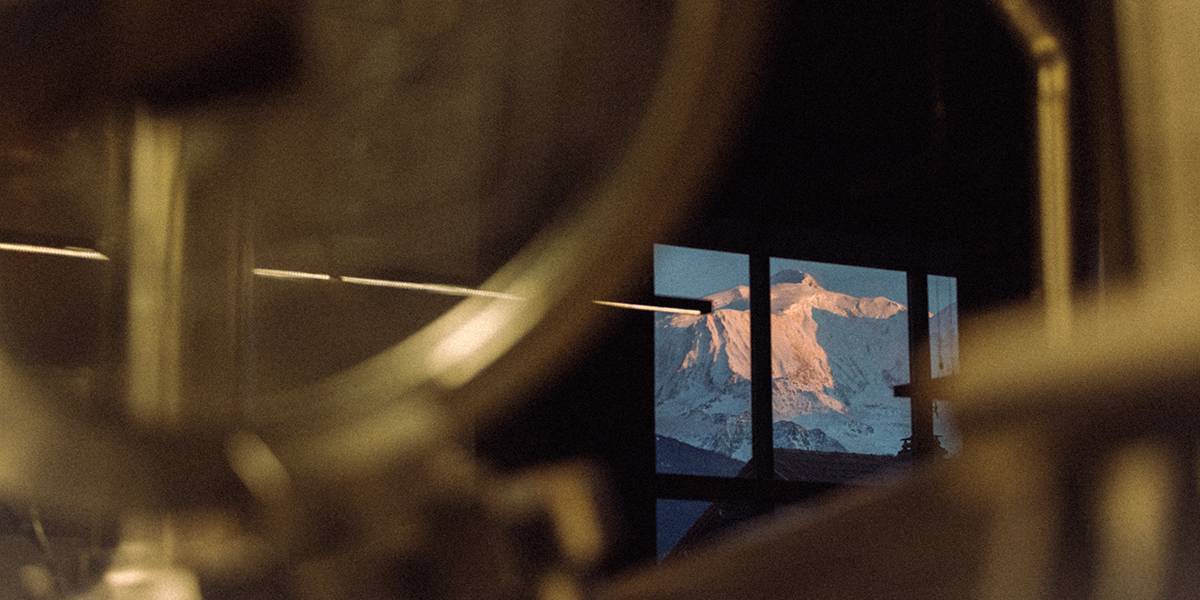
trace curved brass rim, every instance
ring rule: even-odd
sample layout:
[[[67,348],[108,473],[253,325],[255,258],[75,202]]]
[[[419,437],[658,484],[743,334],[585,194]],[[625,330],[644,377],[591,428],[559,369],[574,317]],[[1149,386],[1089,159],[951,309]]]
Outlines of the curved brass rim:
[[[761,9],[742,8],[731,18],[729,3],[678,2],[663,67],[645,116],[621,161],[572,216],[553,224],[485,284],[485,288],[525,299],[521,302],[492,298],[470,298],[402,342],[305,390],[288,404],[319,407],[267,427],[282,439],[281,450],[295,462],[323,471],[368,467],[445,427],[469,432],[504,411],[526,380],[559,360],[597,324],[595,316],[582,309],[589,299],[615,290],[699,188],[713,161],[745,85],[738,79],[751,55]],[[588,281],[571,275],[587,271]],[[738,31],[728,31],[734,20]]]
[[[593,328],[597,319],[586,300],[616,289],[705,180],[745,88],[743,76],[760,32],[764,7],[722,2],[676,2],[665,61],[644,117],[620,162],[572,215],[552,225],[486,283],[486,288],[525,298],[521,303],[495,298],[469,298],[409,338],[359,364],[286,398],[314,408],[260,426],[290,470],[301,476],[319,477],[375,468],[412,449],[478,427],[514,401],[519,387],[563,358],[571,346]],[[7,385],[0,399],[8,418],[39,423],[27,440],[42,450],[35,458],[13,443],[0,446],[0,486],[10,493],[55,501],[62,509],[110,512],[122,507],[165,508],[211,502],[192,494],[201,482],[181,486],[174,480],[199,460],[218,491],[229,468],[220,452],[213,457],[187,456],[189,449],[150,451],[141,441],[40,410],[37,393],[0,354],[0,379]],[[73,481],[40,475],[69,464]],[[95,438],[96,444],[79,444],[81,438]],[[568,274],[589,272],[586,281]]]

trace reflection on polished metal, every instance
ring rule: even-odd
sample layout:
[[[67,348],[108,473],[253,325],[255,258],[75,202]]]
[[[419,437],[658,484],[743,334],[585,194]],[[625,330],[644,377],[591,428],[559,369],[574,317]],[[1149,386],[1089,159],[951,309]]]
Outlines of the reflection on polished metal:
[[[1190,598],[1196,596],[1194,565],[1200,557],[1196,507],[1200,504],[1195,463],[1200,409],[1191,399],[1200,383],[1200,326],[1193,309],[1200,304],[1200,283],[1193,279],[1115,292],[1078,302],[1068,336],[1056,335],[1044,326],[1039,305],[993,314],[975,326],[985,334],[964,340],[962,354],[971,364],[935,393],[952,400],[965,439],[960,457],[926,468],[914,478],[880,489],[858,492],[824,506],[781,516],[711,549],[616,582],[598,597],[608,600],[640,598],[789,598],[800,588],[815,597],[852,598],[902,597],[963,598]],[[871,577],[863,577],[863,565],[870,565]]]
[[[539,326],[547,315],[571,310],[571,305],[597,295],[597,283],[615,281],[649,246],[651,235],[675,216],[676,202],[693,193],[734,105],[734,97],[711,96],[714,76],[737,77],[736,70],[718,74],[711,67],[719,62],[735,66],[748,58],[749,45],[742,41],[717,49],[715,40],[746,40],[755,35],[757,9],[731,3],[679,3],[673,5],[672,22],[657,82],[629,146],[609,176],[587,194],[588,199],[571,218],[555,221],[526,249],[486,282],[483,288],[528,299],[519,307],[498,299],[469,298],[408,339],[299,393],[288,404],[314,407],[304,421],[326,423],[333,431],[346,417],[367,418],[363,410],[386,398],[406,397],[405,391],[429,386],[446,396],[464,427],[469,430],[501,413],[524,380],[520,374],[535,365],[544,369],[565,355],[560,351],[594,319],[583,312],[570,329]],[[461,388],[481,375],[487,375],[468,391]],[[321,454],[320,445],[304,445],[308,453]],[[360,443],[334,436],[335,444]],[[327,403],[327,398],[339,398],[335,406]],[[362,407],[348,414],[345,406]],[[539,341],[526,339],[535,332]],[[634,211],[631,201],[643,208]]]
[[[194,573],[175,564],[175,531],[160,518],[141,515],[127,515],[122,526],[121,540],[116,549],[110,565],[90,595],[114,598],[200,600],[201,596],[198,578]]]
[[[1062,37],[1035,0],[999,0],[996,5],[1003,19],[1013,30],[1032,64],[1036,83],[1036,151],[1038,195],[1040,283],[1047,327],[1062,334],[1070,326],[1073,280],[1074,255],[1071,245],[1072,236],[1069,105],[1070,101],[1070,65],[1063,46]]]
[[[445,284],[389,280],[385,279],[322,274],[298,271],[261,268],[254,268],[253,273],[257,276],[269,278],[328,281],[335,280],[348,284],[425,292],[450,296],[477,297],[519,301],[526,298],[506,293]],[[594,304],[623,309],[689,315],[701,315],[701,310],[601,300],[592,300]]]
[[[356,285],[425,292],[450,296],[491,298],[505,300],[521,301],[525,298],[506,293],[445,284],[389,280],[385,279],[323,274],[300,271],[260,268],[254,268],[252,274],[262,277],[278,279],[312,280],[321,281],[336,281]],[[681,308],[601,300],[592,300],[594,304],[624,309],[687,315],[699,315],[703,312],[698,309]]]
[[[343,276],[339,276],[338,280],[349,284],[421,291],[452,296],[468,296],[494,298],[504,300],[523,300],[524,298],[507,293],[441,284],[398,281],[370,278]]]
[[[698,309],[691,309],[670,307],[620,302],[598,300],[594,300],[593,303],[598,305],[642,311],[698,316],[703,313]]]
[[[466,433],[497,418],[587,330],[575,318],[598,293],[614,291],[652,238],[696,191],[730,121],[763,15],[747,3],[677,2],[644,114],[604,175],[497,271],[481,273],[479,288],[334,275],[361,247],[352,235],[325,246],[305,244],[319,228],[297,217],[295,237],[271,247],[269,235],[239,237],[241,193],[265,203],[272,184],[287,188],[324,219],[351,212],[285,180],[297,173],[260,156],[249,173],[239,171],[246,146],[300,148],[321,135],[294,129],[239,131],[269,117],[302,123],[357,101],[375,107],[374,95],[320,95],[315,105],[290,105],[277,97],[191,113],[131,112],[130,198],[121,249],[109,261],[129,279],[116,287],[128,322],[123,355],[103,358],[120,375],[123,414],[85,422],[62,415],[24,366],[0,351],[0,412],[8,425],[0,445],[0,490],[6,499],[42,501],[72,516],[123,517],[126,531],[101,586],[137,598],[197,597],[203,578],[268,597],[354,597],[576,598],[605,541],[590,471],[555,468],[509,477],[486,470],[466,450]],[[963,347],[969,367],[936,390],[954,401],[968,441],[960,459],[930,467],[913,478],[769,524],[683,561],[617,581],[600,591],[600,598],[791,598],[800,590],[813,597],[1190,597],[1200,586],[1193,568],[1200,556],[1195,391],[1200,384],[1200,284],[1193,277],[1195,189],[1186,143],[1200,136],[1174,83],[1186,56],[1167,55],[1168,69],[1139,71],[1136,65],[1158,54],[1133,52],[1130,67],[1170,93],[1166,126],[1146,130],[1169,138],[1170,158],[1158,171],[1139,145],[1139,186],[1148,190],[1158,173],[1172,183],[1168,194],[1143,196],[1140,247],[1145,265],[1164,255],[1161,277],[1093,301],[1072,293],[1066,108],[1069,73],[1060,41],[1026,1],[1000,0],[998,5],[1026,42],[1037,72],[1043,304],[994,314]],[[206,409],[250,400],[236,363],[251,306],[283,307],[281,314],[340,286],[281,285],[295,296],[253,296],[251,273],[267,280],[306,280],[416,290],[467,298],[419,329],[317,383],[277,392],[292,412],[273,419],[205,418]],[[47,88],[46,95],[127,100],[184,71],[240,33],[259,31],[285,2],[246,3],[244,24],[194,4],[150,3],[150,17],[196,16],[209,32],[174,44],[155,18],[140,22],[142,3],[113,0],[97,34],[69,38],[129,41],[99,69],[114,80],[93,90],[88,77]],[[470,25],[495,26],[496,11],[457,3],[372,3],[349,15],[316,1],[311,36],[346,39],[365,22],[400,22],[363,54],[317,56],[314,69],[362,68],[365,79],[392,78],[420,87],[440,57],[435,39]],[[33,82],[57,81],[91,62],[68,42],[67,59],[47,61]],[[1195,22],[1197,7],[1168,1],[1147,4],[1158,24]],[[253,268],[254,242],[289,259],[270,264],[311,264],[322,273]],[[102,260],[109,256],[85,249],[8,245],[3,249]],[[459,179],[443,154],[413,155],[417,170]],[[463,164],[479,163],[479,121],[466,117]],[[1138,90],[1140,118],[1153,120],[1160,96]],[[595,300],[604,306],[692,314],[691,310]],[[403,109],[449,100],[433,86]],[[519,198],[523,191],[505,179],[485,191]],[[35,101],[0,78],[16,105]],[[1145,14],[1123,3],[1133,33]],[[543,82],[539,68],[504,74]],[[337,173],[335,185],[358,186],[361,179]],[[298,328],[273,335],[296,341],[308,332]],[[621,44],[632,22],[614,19]],[[454,257],[465,263],[484,253],[472,248]],[[560,46],[533,49],[559,56]],[[540,172],[536,162],[516,175]]]
[[[1200,75],[1194,65],[1194,58],[1200,50],[1200,39],[1193,33],[1200,16],[1200,7],[1187,0],[1116,0],[1114,4],[1124,106],[1132,194],[1138,201],[1134,203],[1135,233],[1142,276],[1150,280],[1187,274],[1191,277],[1200,270],[1200,203],[1197,192],[1200,187],[1200,171],[1197,167],[1197,138],[1200,128],[1195,99],[1200,85]]]
[[[104,584],[113,593],[195,596],[195,578],[230,579],[299,597],[394,597],[396,558],[403,558],[402,596],[549,598],[579,597],[581,575],[598,560],[602,541],[591,474],[573,470],[506,478],[487,471],[462,450],[466,434],[519,401],[518,391],[554,366],[598,318],[589,299],[623,291],[628,273],[702,185],[738,109],[763,24],[764,7],[734,2],[619,4],[521,2],[512,12],[481,2],[364,3],[261,1],[204,10],[201,4],[102,0],[84,7],[25,4],[0,9],[0,25],[14,30],[63,31],[62,39],[46,36],[28,52],[1,53],[0,106],[5,124],[82,103],[111,108],[128,128],[128,156],[114,162],[112,187],[129,195],[101,211],[113,224],[100,245],[113,263],[113,353],[86,367],[113,380],[104,421],[86,422],[59,415],[12,357],[0,353],[0,407],[15,430],[0,446],[0,489],[7,498],[46,500],[67,516],[120,518],[127,529]],[[293,328],[333,315],[358,329],[349,346],[404,318],[410,329],[341,364],[340,348],[314,344],[302,358],[334,373],[260,395],[252,364],[261,345],[278,339],[308,341],[307,331],[258,328],[314,306]],[[386,317],[356,320],[363,303],[332,311],[351,285],[412,289]],[[299,64],[269,61],[270,82],[298,67],[303,71],[281,91],[232,78],[250,61],[291,56],[304,55]],[[391,270],[471,282],[465,287],[333,275]],[[634,59],[606,66],[605,79],[579,55],[595,62],[590,44],[623,52]],[[313,265],[313,272],[255,268],[254,264]],[[428,260],[430,269],[388,264],[400,256]],[[279,284],[278,279],[346,283],[325,287]],[[378,251],[391,238],[404,252]],[[244,410],[272,402],[269,415]],[[444,294],[466,298],[454,305],[440,303]]]
[[[70,246],[62,247],[55,247],[26,244],[0,242],[0,251],[39,254],[77,258],[98,261],[109,261],[107,256],[95,250]]]
[[[255,268],[252,273],[257,276],[263,277],[283,279],[292,279],[309,280],[328,281],[332,279],[331,275],[296,271],[260,268]]]
[[[173,119],[157,116],[140,109],[134,119],[130,165],[128,303],[129,309],[126,410],[129,417],[150,427],[179,427],[182,414],[181,398],[184,274],[183,240],[186,197],[182,166],[183,140],[182,124]]]
[[[1171,528],[1180,526],[1179,507],[1173,506],[1183,494],[1177,493],[1195,474],[1180,464],[1168,440],[1143,440],[1119,449],[1104,467],[1100,482],[1100,505],[1096,511],[1098,515],[1097,563],[1098,583],[1095,597],[1132,600],[1162,598],[1169,592],[1168,583],[1172,575],[1172,556],[1175,552]]]
[[[1200,558],[1200,496],[1196,482],[1200,409],[1194,398],[1200,386],[1200,287],[1195,268],[1200,210],[1196,170],[1186,157],[1200,135],[1193,99],[1198,83],[1191,52],[1197,42],[1190,26],[1200,20],[1200,5],[1189,2],[1116,2],[1121,37],[1122,89],[1130,115],[1138,224],[1136,251],[1143,270],[1138,285],[1087,296],[1051,289],[1051,280],[1066,284],[1069,217],[1057,204],[1066,200],[1065,55],[1027,2],[998,2],[1027,43],[1038,72],[1039,163],[1046,301],[1057,305],[1014,308],[977,319],[961,351],[967,366],[953,378],[931,382],[923,394],[953,400],[964,437],[962,457],[928,467],[916,477],[888,488],[848,495],[836,503],[785,515],[687,559],[617,581],[598,595],[605,600],[641,598],[789,598],[798,590],[817,598],[1195,598],[1200,582],[1195,566]]]

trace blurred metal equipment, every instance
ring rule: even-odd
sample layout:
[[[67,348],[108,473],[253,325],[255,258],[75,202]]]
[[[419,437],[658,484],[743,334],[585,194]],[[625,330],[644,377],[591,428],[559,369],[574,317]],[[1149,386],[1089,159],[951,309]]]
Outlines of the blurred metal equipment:
[[[1200,329],[1189,313],[1200,297],[1196,284],[1175,282],[1110,296],[1076,308],[1071,333],[1065,338],[1048,334],[1040,319],[1040,306],[993,315],[988,334],[965,345],[962,355],[990,368],[957,376],[926,391],[936,397],[954,399],[964,436],[963,455],[886,488],[848,496],[819,510],[783,515],[720,546],[613,584],[600,598],[788,598],[800,590],[817,598],[1193,598],[1198,587],[1193,566],[1198,555],[1196,433],[1200,418],[1192,401],[1200,377]]]
[[[685,559],[594,587],[588,577],[606,542],[597,476],[578,464],[501,477],[466,451],[470,433],[518,403],[523,387],[553,368],[590,326],[589,303],[621,291],[632,268],[699,191],[733,124],[769,11],[755,3],[537,0],[161,2],[16,0],[0,4],[0,156],[0,334],[0,495],[10,529],[28,533],[19,551],[32,550],[13,597],[148,598],[567,598],[1026,597],[1185,598],[1200,594],[1200,506],[1196,390],[1200,384],[1199,243],[1194,52],[1200,7],[1183,0],[1115,0],[1141,281],[1088,298],[1071,286],[1067,53],[1036,3],[997,0],[997,12],[1024,41],[1036,80],[1042,302],[991,315],[963,345],[965,372],[913,392],[954,401],[966,438],[962,457],[813,512],[785,516]]]
[[[1107,288],[1089,296],[1053,287],[1069,280],[1069,217],[1064,213],[1068,155],[1064,110],[1068,68],[1061,44],[1035,4],[1002,0],[995,5],[1025,43],[1036,75],[1044,303],[995,313],[974,324],[979,336],[964,339],[962,374],[933,382],[913,394],[953,400],[964,436],[963,455],[891,487],[848,496],[815,511],[783,515],[704,553],[612,583],[599,598],[787,598],[799,595],[827,598],[1195,598],[1200,592],[1195,565],[1200,558],[1199,413],[1195,400],[1200,384],[1200,329],[1193,314],[1200,298],[1196,277],[1200,216],[1195,153],[1200,127],[1191,99],[1198,87],[1191,58],[1197,39],[1185,31],[1200,20],[1200,5],[1182,2],[1115,2],[1134,199],[1135,247],[1140,277],[1125,289]]]
[[[86,597],[196,598],[201,583],[221,596],[578,598],[580,577],[598,558],[602,537],[589,477],[565,466],[513,479],[492,475],[462,449],[471,431],[514,403],[522,386],[552,367],[589,324],[589,301],[619,291],[654,239],[696,195],[737,110],[762,23],[763,7],[731,2],[691,3],[492,1],[151,3],[103,0],[95,2],[10,2],[0,6],[0,119],[12,136],[4,141],[3,287],[15,306],[38,296],[89,317],[60,324],[3,316],[11,330],[0,353],[1,403],[10,432],[0,446],[0,488],[9,502],[35,502],[70,520],[97,520],[118,539],[102,578],[98,566],[54,583],[55,569],[31,571],[24,594],[55,597],[94,582]]]
[[[1072,266],[1070,167],[1071,163],[1069,110],[1070,90],[1070,68],[1061,36],[1036,3],[1029,0],[1005,0],[996,3],[997,12],[1021,42],[1031,64],[1036,84],[1036,128],[1038,203],[1040,231],[1040,287],[1046,314],[1046,326],[1058,332],[1064,332],[1070,325],[1073,279]]]

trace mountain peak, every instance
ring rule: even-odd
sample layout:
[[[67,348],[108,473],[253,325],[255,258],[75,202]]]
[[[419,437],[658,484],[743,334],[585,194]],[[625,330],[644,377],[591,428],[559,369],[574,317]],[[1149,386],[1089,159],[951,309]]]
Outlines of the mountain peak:
[[[774,274],[769,281],[773,285],[778,284],[797,283],[806,284],[815,287],[820,287],[819,283],[811,274],[795,269],[787,269]]]

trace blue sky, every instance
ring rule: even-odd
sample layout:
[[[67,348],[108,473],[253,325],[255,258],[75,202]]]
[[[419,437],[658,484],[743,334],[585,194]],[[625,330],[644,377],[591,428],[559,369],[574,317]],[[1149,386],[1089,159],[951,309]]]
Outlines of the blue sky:
[[[907,305],[907,284],[905,272],[789,259],[771,258],[770,269],[773,274],[790,269],[799,270],[810,274],[825,288],[830,290],[861,297],[872,297],[881,296]]]
[[[953,277],[930,275],[928,278],[928,292],[931,311],[936,312],[940,310],[949,304],[956,302],[957,298],[957,278]]]
[[[654,246],[654,293],[658,295],[697,298],[738,285],[747,285],[749,278],[749,264],[747,255],[659,244]],[[907,288],[905,272],[790,259],[772,258],[770,264],[771,274],[791,268],[811,274],[824,288],[853,295],[868,297],[883,296],[907,305]],[[955,277],[929,276],[930,308],[935,312],[953,301],[957,293]]]
[[[749,263],[747,255],[658,244],[654,247],[654,294],[659,295],[689,298],[698,298],[739,285],[749,285]]]

